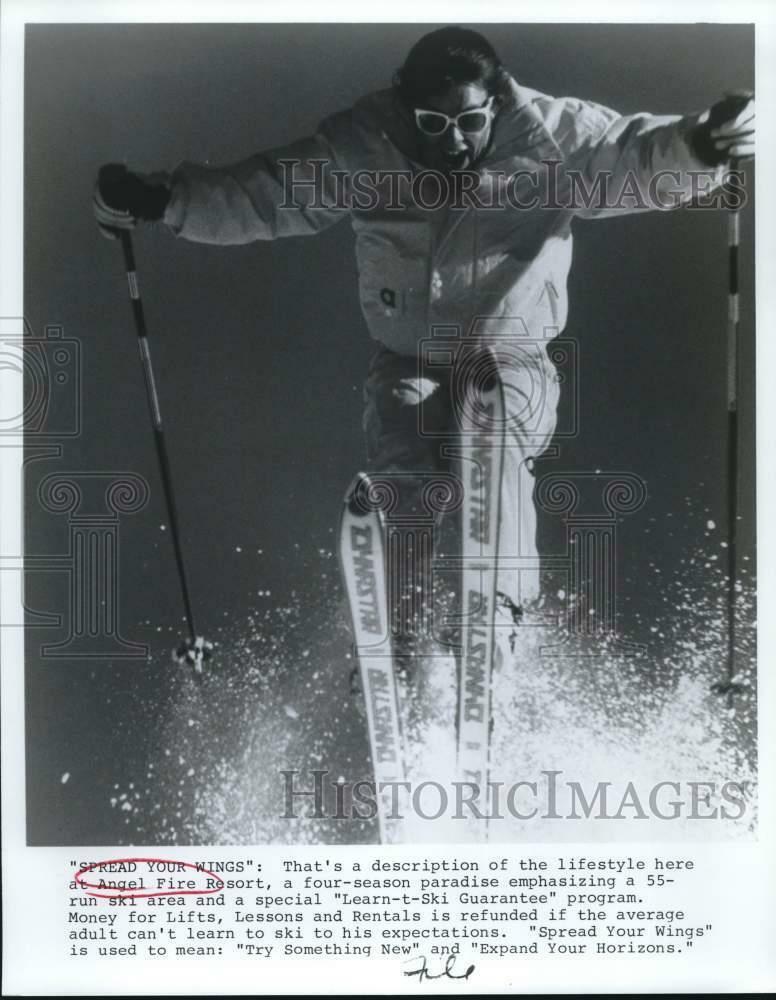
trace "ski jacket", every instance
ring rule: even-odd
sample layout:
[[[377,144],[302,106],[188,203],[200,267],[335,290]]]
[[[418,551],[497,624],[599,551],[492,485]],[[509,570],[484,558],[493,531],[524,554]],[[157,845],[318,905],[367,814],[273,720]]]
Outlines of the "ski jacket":
[[[572,256],[571,223],[575,217],[598,218],[629,212],[675,207],[721,182],[722,169],[711,169],[695,158],[687,138],[698,116],[621,115],[605,106],[572,98],[555,98],[520,86],[507,77],[487,152],[457,191],[439,203],[444,186],[456,178],[426,172],[418,160],[415,122],[390,89],[367,95],[348,110],[327,117],[312,136],[223,168],[183,163],[171,174],[171,198],[163,219],[175,234],[188,240],[225,245],[316,233],[349,214],[355,233],[361,307],[372,337],[399,354],[416,354],[420,342],[440,327],[494,341],[505,334],[526,338],[537,346],[532,360],[548,374],[547,341],[564,329],[567,313],[566,283]]]

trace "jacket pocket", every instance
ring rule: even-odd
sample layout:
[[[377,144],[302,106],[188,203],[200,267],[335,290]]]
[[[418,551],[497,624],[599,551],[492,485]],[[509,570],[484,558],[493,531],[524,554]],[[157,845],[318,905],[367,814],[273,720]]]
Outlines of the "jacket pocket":
[[[428,227],[424,222],[380,221],[364,229],[358,234],[357,253],[361,306],[372,333],[382,339],[380,332],[397,323],[425,323],[428,305],[430,257],[430,237]]]

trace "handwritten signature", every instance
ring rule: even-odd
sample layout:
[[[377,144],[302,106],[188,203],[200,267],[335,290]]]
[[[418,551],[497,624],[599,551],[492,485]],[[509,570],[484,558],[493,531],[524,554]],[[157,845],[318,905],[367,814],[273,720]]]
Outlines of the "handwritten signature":
[[[441,971],[437,972],[430,972],[428,968],[426,956],[420,956],[420,965],[416,968],[404,971],[404,976],[417,976],[419,982],[443,978],[467,980],[476,968],[474,964],[469,965],[464,973],[460,974],[455,974],[453,970],[458,956],[454,954],[449,954],[446,959],[445,964]]]

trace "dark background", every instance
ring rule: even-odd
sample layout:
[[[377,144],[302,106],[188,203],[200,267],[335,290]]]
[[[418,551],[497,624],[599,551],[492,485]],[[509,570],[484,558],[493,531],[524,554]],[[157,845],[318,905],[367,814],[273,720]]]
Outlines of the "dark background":
[[[68,544],[66,520],[41,509],[34,496],[42,476],[61,471],[134,471],[150,481],[151,503],[121,523],[120,623],[125,638],[150,644],[151,662],[48,661],[37,654],[41,643],[63,635],[34,629],[28,633],[28,835],[31,843],[94,843],[165,837],[151,822],[133,828],[106,800],[145,767],[187,691],[188,678],[168,667],[167,649],[176,636],[181,609],[160,492],[119,247],[98,235],[89,205],[99,165],[116,160],[138,170],[169,169],[182,160],[228,162],[310,133],[322,117],[387,84],[413,42],[434,25],[36,25],[27,27],[25,90],[25,312],[34,334],[55,323],[82,343],[84,433],[65,443],[63,458],[28,466],[27,553],[62,553]],[[227,249],[178,242],[161,227],[136,233],[135,243],[195,599],[203,625],[233,653],[249,635],[254,646],[282,634],[291,613],[299,644],[288,665],[289,685],[334,635],[346,650],[339,620],[334,534],[344,489],[362,461],[361,386],[372,347],[360,313],[350,227],[345,221],[313,239],[300,238]],[[707,535],[707,520],[725,524],[725,432],[726,229],[722,212],[680,211],[577,223],[567,335],[579,340],[581,420],[577,440],[561,442],[560,458],[543,463],[543,471],[597,469],[635,472],[648,482],[649,502],[621,528],[621,619],[624,630],[638,640],[660,595],[654,571],[670,576]],[[480,25],[519,82],[550,94],[579,96],[630,112],[680,113],[703,109],[729,89],[753,85],[753,28],[743,25],[539,25]],[[753,556],[753,210],[742,211],[742,552]],[[60,580],[38,574],[27,584],[29,606],[62,612],[67,595]],[[344,714],[335,752],[354,760],[365,754],[363,731]],[[545,518],[540,526],[544,551],[559,551],[564,527]],[[230,656],[231,679],[240,693],[238,657]]]

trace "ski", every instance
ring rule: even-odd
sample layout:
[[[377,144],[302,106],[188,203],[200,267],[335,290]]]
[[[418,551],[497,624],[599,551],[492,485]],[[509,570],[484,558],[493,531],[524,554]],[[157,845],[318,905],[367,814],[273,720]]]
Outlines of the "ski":
[[[368,733],[375,785],[375,796],[381,843],[395,843],[401,841],[402,783],[406,782],[406,757],[399,699],[394,667],[388,604],[385,528],[381,504],[384,483],[374,483],[366,474],[358,474],[346,496],[340,526],[340,560],[352,621],[354,642],[366,711]]]
[[[490,799],[491,691],[495,643],[496,588],[504,440],[504,399],[495,356],[488,351],[484,363],[474,361],[474,377],[467,381],[459,411],[458,467],[463,490],[461,545],[461,648],[458,693],[456,770],[459,781],[475,786],[474,801],[483,819],[473,816],[468,831],[474,840],[487,840]]]

